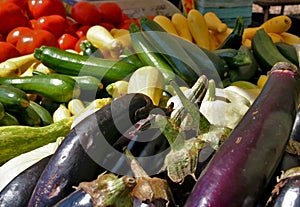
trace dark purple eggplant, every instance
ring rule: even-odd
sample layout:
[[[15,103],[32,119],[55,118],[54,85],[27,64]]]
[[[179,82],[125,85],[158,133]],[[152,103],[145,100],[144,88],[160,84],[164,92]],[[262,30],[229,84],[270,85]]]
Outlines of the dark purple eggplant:
[[[295,167],[289,169],[279,177],[278,183],[275,186],[269,199],[267,202],[266,207],[299,207],[300,205],[300,167]]]
[[[28,168],[22,172],[11,181],[0,193],[0,207],[9,207],[7,206],[16,207],[23,207],[27,206],[27,204],[33,191],[37,181],[48,162],[51,156],[47,156]]]
[[[135,123],[141,119],[146,118],[154,106],[150,98],[142,94],[127,94],[113,101],[109,104],[98,110],[94,113],[86,117],[75,126],[66,137],[50,160],[37,183],[33,193],[28,204],[29,207],[48,206],[52,206],[60,200],[68,195],[74,190],[71,186],[77,186],[80,182],[93,180],[98,174],[106,169],[110,169],[114,164],[106,165],[103,164],[106,157],[113,149],[112,144]]]
[[[80,207],[94,207],[94,204],[91,195],[82,190],[77,190],[73,192],[65,198],[58,202],[55,206],[56,207],[75,207],[73,206]]]
[[[296,66],[285,62],[280,62],[275,64],[270,72],[268,80],[256,100],[251,106],[239,123],[233,130],[224,143],[222,144],[200,176],[187,201],[185,207],[205,206],[206,207],[222,207],[226,206],[235,207],[251,207],[255,206],[262,195],[272,176],[280,162],[290,135],[295,117],[299,101],[300,85],[300,78]]]
[[[293,127],[291,134],[291,139],[295,140],[299,142],[300,142],[300,108],[298,108],[297,113]]]

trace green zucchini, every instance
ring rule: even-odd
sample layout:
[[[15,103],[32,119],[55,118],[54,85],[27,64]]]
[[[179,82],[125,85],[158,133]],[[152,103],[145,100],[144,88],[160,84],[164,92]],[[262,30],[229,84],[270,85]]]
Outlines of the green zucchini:
[[[90,41],[86,40],[83,40],[80,44],[80,48],[85,56],[90,56],[102,58],[104,57],[103,53],[96,47],[92,45]]]
[[[245,52],[238,49],[228,48],[224,48],[226,49],[217,49],[213,51],[213,52],[221,58],[224,59],[229,67],[237,67],[250,64],[251,62],[251,57],[249,57],[249,53],[245,53]]]
[[[133,52],[131,48],[126,47],[126,48],[123,49],[121,54],[120,55],[120,61],[127,62],[131,64],[135,65],[139,68],[145,66],[139,58],[136,53]]]
[[[71,77],[75,80],[79,87],[81,91],[81,92],[92,91],[97,92],[97,91],[102,89],[103,87],[103,85],[99,79],[93,76],[90,76],[87,75],[83,76],[69,76]]]
[[[41,125],[44,126],[48,125],[52,123],[53,123],[53,119],[52,116],[49,111],[39,104],[33,101],[30,101],[29,103],[29,107],[33,109],[39,116],[39,117],[41,120]]]
[[[70,52],[53,47],[42,46],[42,47],[35,49],[34,56],[46,66],[56,71],[56,72],[73,76],[78,76],[87,75],[96,77],[100,79],[105,84],[109,83],[126,78],[134,71],[138,68],[137,66],[123,61],[101,58],[94,57],[90,57]]]
[[[13,112],[12,115],[17,118],[20,124],[20,125],[29,126],[36,126],[36,127],[40,126],[42,122],[40,117],[38,113],[32,108],[30,104],[29,104],[27,108],[22,110],[16,111],[18,112]]]
[[[148,41],[144,36],[141,29],[139,28],[137,24],[133,23],[132,22],[129,29],[133,47],[136,53],[139,58],[143,63],[146,66],[152,66],[158,68],[162,73],[166,82],[169,83],[170,80],[174,79],[175,75],[175,74],[171,66],[164,58],[160,53],[155,51],[155,49]]]
[[[278,49],[283,56],[284,56],[294,64],[297,66],[299,65],[298,57],[297,52],[295,46],[282,42],[276,42],[275,44]]]
[[[0,101],[3,105],[6,111],[18,111],[18,110],[27,108],[29,104],[29,98],[26,93],[22,90],[18,88],[14,87],[10,85],[0,85]]]
[[[27,93],[37,94],[51,99],[58,102],[66,102],[70,100],[74,97],[78,97],[80,90],[75,80],[68,76],[60,74],[49,74],[47,75],[38,75],[32,76],[14,77],[0,78],[0,84],[4,84],[11,85],[24,91]]]
[[[0,118],[0,126],[9,126],[16,125],[20,125],[20,124],[17,118],[11,114],[7,112],[4,112],[4,116],[1,120]]]
[[[218,47],[218,49],[232,48],[233,49],[239,49],[242,44],[242,41],[244,29],[244,21],[242,17],[240,16],[239,15],[236,19],[236,21],[233,30],[229,35]]]
[[[53,123],[47,126],[42,127],[18,126],[6,126],[0,127],[0,165],[12,158],[17,156],[21,154],[32,150],[52,142],[56,141],[57,138],[66,136],[69,133],[71,125],[73,122],[74,117],[70,117],[57,122]]]
[[[269,36],[265,31],[264,29],[258,29],[253,37],[251,46],[253,51],[253,53],[263,73],[267,73],[277,62],[287,62],[291,63],[287,58],[282,55],[272,40]]]

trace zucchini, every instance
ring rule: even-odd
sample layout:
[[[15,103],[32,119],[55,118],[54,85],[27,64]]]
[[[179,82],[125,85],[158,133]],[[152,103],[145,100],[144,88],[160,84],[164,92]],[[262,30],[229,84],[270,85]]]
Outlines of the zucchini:
[[[300,78],[297,67],[291,63],[281,62],[274,65],[269,74],[269,77],[263,89],[257,98],[235,128],[231,132],[229,136],[215,154],[200,176],[187,201],[184,207],[207,206],[222,206],[241,207],[256,206],[266,189],[274,173],[279,165],[286,148],[294,122],[299,101],[300,91]]]
[[[170,80],[174,79],[175,75],[172,68],[160,53],[155,50],[155,49],[148,41],[144,36],[141,29],[134,23],[132,23],[129,28],[130,34],[132,41],[133,48],[135,51],[140,60],[142,61],[145,66],[152,66],[158,68],[162,73],[167,84]]]
[[[263,73],[267,73],[277,62],[291,62],[281,54],[272,40],[269,36],[265,31],[264,29],[258,29],[252,39],[252,43],[251,48],[252,46],[253,53],[259,65],[261,70]]]
[[[0,121],[5,115],[5,109],[3,104],[2,103],[1,101],[0,104]]]
[[[20,124],[17,118],[13,115],[7,112],[6,113],[5,111],[4,116],[1,120],[0,118],[0,126],[9,126],[16,125],[20,125]],[[1,166],[1,162],[0,164]]]
[[[102,50],[100,50],[96,47],[92,45],[90,41],[86,40],[83,40],[80,44],[80,48],[83,53],[83,55],[97,57],[102,58],[104,57],[101,51]]]
[[[138,20],[144,32],[145,36],[153,45],[156,51],[161,54],[165,59],[171,66],[176,74],[180,78],[189,86],[193,85],[202,74],[202,72],[199,67],[187,53],[182,47],[178,41],[186,41],[181,38],[173,35],[168,34],[159,24],[150,19],[146,17],[142,17]]]
[[[288,44],[284,42],[276,42],[275,44],[278,49],[283,56],[284,56],[294,64],[297,66],[299,65],[298,57],[296,48],[295,47],[295,46]]]
[[[127,77],[134,71],[138,68],[137,66],[126,62],[116,60],[100,58],[84,56],[79,54],[73,53],[53,47],[42,46],[42,47],[35,49],[34,56],[45,65],[59,73],[65,74],[73,76],[81,76],[85,75],[92,76],[99,78],[105,84],[121,80]]]
[[[242,66],[247,65],[251,63],[251,58],[249,57],[249,53],[247,53],[239,49],[227,48],[225,49],[218,49],[213,51],[213,53],[214,53],[224,60],[227,63],[228,67],[232,68]]]
[[[37,127],[41,125],[42,122],[40,117],[38,113],[32,108],[30,104],[29,104],[27,108],[22,110],[17,111],[12,113],[18,120],[21,125],[28,126],[33,126]]]
[[[52,116],[49,111],[39,104],[33,101],[30,101],[29,103],[29,107],[36,112],[41,120],[41,125],[44,126],[48,125],[52,123],[53,123],[53,120]]]
[[[30,76],[18,77],[4,78],[0,78],[0,84],[4,84],[11,85],[28,93],[37,94],[51,99],[58,102],[66,102],[73,98],[78,96],[80,94],[80,90],[75,80],[68,76],[60,74],[49,74],[47,75],[40,75]]]
[[[227,37],[218,47],[218,49],[232,48],[233,49],[239,49],[242,44],[243,35],[244,31],[244,21],[242,17],[240,16],[239,15],[236,19],[236,21],[233,29],[231,33]]]
[[[55,141],[58,137],[66,135],[69,131],[74,118],[70,117],[55,123],[51,124],[47,126],[40,127],[22,126],[21,125],[15,126],[6,126],[0,127],[0,165],[12,158],[41,146]]]
[[[9,112],[16,111],[27,108],[29,104],[29,98],[26,93],[22,90],[18,88],[14,87],[10,85],[0,85],[0,101],[3,105],[5,110]]]
[[[139,68],[144,66],[144,65],[137,55],[137,54],[133,52],[131,48],[127,47],[123,49],[121,54],[120,55],[120,61],[128,62],[129,63],[135,65]]]

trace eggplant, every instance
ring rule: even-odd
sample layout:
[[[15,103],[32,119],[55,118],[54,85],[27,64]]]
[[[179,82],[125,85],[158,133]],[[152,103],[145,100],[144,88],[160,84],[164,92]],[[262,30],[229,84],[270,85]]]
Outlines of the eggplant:
[[[295,140],[296,141],[300,142],[300,108],[298,108],[297,113],[293,127],[291,134],[291,139]]]
[[[72,129],[63,141],[48,163],[40,177],[33,192],[28,204],[29,207],[48,206],[52,206],[75,190],[71,186],[77,186],[80,182],[93,180],[98,174],[106,169],[109,170],[113,167],[114,163],[104,162],[107,156],[113,148],[111,145],[136,122],[147,117],[154,106],[151,100],[148,96],[138,93],[134,94],[127,94],[113,101],[109,104],[86,117],[76,125]],[[107,166],[103,164],[108,163]]]
[[[91,195],[82,190],[77,190],[73,192],[65,198],[58,202],[55,206],[56,207],[74,207],[72,206],[81,207],[94,207],[93,199],[92,199]]]
[[[277,167],[281,160],[293,126],[299,101],[300,85],[300,77],[296,66],[286,62],[277,62],[269,73],[269,78],[261,92],[257,98],[226,140],[220,147],[201,174],[190,195],[184,207],[207,206],[222,207],[226,206],[235,207],[251,207],[257,204]]]
[[[22,172],[11,181],[0,193],[0,207],[8,207],[6,206],[20,207],[27,206],[27,204],[34,189],[36,183],[45,167],[49,160],[51,156],[52,155],[49,155],[28,168]]]
[[[269,199],[267,202],[266,207],[296,207],[300,206],[300,167],[294,167],[289,169],[284,173],[282,174],[278,181],[277,185],[275,186]]]

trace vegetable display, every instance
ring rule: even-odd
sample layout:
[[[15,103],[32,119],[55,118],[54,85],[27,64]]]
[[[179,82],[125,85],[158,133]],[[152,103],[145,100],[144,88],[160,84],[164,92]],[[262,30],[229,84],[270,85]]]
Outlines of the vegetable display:
[[[294,22],[286,15],[278,15],[254,27],[245,27],[243,18],[238,15],[232,28],[222,21],[215,12],[201,12],[194,8],[184,12],[175,11],[164,15],[155,10],[153,15],[140,14],[147,11],[129,12],[123,1],[116,2],[45,0],[6,0],[0,3],[0,17],[11,16],[14,21],[1,21],[0,27],[0,206],[99,206],[134,207],[157,206],[165,207],[180,206],[264,207],[275,206],[297,206],[299,202],[299,172],[300,158],[299,117],[300,79],[299,75],[300,37],[288,31]]]

